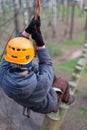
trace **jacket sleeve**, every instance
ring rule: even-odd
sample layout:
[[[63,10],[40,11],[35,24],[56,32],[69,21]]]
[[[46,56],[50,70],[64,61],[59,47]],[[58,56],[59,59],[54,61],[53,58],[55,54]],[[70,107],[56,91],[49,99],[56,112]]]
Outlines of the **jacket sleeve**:
[[[10,63],[8,62],[4,59],[3,60],[1,66],[2,69],[6,69],[6,70],[10,67]]]
[[[29,38],[23,35],[22,36],[22,32],[20,32],[15,36],[18,37],[23,37],[27,39],[29,39]]]
[[[39,49],[37,53],[38,53],[39,65],[39,70],[38,68],[40,77],[44,77],[48,79],[47,80],[49,83],[49,85],[52,85],[53,81],[54,73],[52,65],[52,60],[51,59],[47,48],[43,48],[45,49]],[[21,32],[20,31],[17,35],[17,37],[23,37],[27,38],[24,36],[23,36]]]
[[[4,58],[0,66],[0,86],[1,86],[3,75],[6,70],[10,67],[10,63],[5,61]]]
[[[44,49],[39,49],[37,53],[38,53],[39,65],[39,75],[44,75],[49,81],[51,86],[53,82],[54,73],[52,63],[52,61],[47,48],[42,48]]]

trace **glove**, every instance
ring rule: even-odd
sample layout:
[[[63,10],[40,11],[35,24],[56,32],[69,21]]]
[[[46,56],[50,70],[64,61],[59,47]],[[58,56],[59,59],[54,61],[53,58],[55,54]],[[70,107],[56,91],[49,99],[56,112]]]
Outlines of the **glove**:
[[[37,30],[38,31],[39,30],[41,25],[40,17],[40,15],[36,21],[34,16],[30,23],[25,29],[26,32],[30,34],[31,34]]]
[[[43,39],[42,35],[40,31],[40,30],[37,32],[33,32],[32,35],[32,39],[35,40],[36,43],[38,47],[40,47],[44,45],[45,45]]]

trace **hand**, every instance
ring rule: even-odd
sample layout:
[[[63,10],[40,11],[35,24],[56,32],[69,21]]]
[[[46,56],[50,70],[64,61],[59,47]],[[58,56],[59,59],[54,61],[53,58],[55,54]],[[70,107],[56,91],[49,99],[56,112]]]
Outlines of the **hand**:
[[[39,32],[33,32],[32,35],[32,39],[34,39],[38,47],[44,46],[45,45],[43,39],[42,35],[39,29]]]
[[[33,18],[30,22],[30,23],[25,29],[26,32],[30,34],[32,34],[32,33],[40,30],[41,23],[40,18],[39,16],[37,20],[36,21],[34,16]]]

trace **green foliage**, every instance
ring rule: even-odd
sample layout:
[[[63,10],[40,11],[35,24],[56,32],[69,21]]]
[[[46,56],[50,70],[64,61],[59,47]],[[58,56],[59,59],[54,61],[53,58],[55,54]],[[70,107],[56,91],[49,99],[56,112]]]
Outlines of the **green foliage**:
[[[79,8],[75,6],[75,16],[79,16],[81,12],[80,8]]]
[[[0,20],[0,26],[4,25],[3,24],[3,21]]]
[[[48,49],[50,53],[51,57],[55,58],[61,56],[62,55],[62,51],[60,47],[59,47],[57,43],[57,45],[51,44],[47,44]]]
[[[84,70],[83,75],[85,77],[87,77],[87,64]]]
[[[65,41],[65,44],[67,44],[71,46],[79,46],[77,47],[83,46],[84,42],[84,35],[82,33],[82,36],[81,34],[79,38],[78,36],[78,39],[69,40]]]
[[[64,6],[60,6],[60,7],[57,11],[58,14],[60,15],[64,14],[64,16],[67,15],[67,9],[68,11],[68,12],[71,16],[72,10],[72,5],[67,8],[64,8]],[[79,16],[81,12],[80,7],[79,9],[76,5],[75,8],[75,16]]]
[[[87,107],[85,106],[80,106],[79,109],[81,113],[87,115]]]
[[[77,59],[76,59],[74,60],[73,60],[65,62],[59,64],[55,64],[55,68],[63,71],[67,71],[71,73],[72,73],[75,66],[77,62]]]
[[[79,59],[74,59],[76,60],[73,60],[65,62],[59,64],[55,64],[54,66],[57,70],[66,71],[70,73],[72,73],[73,72],[75,67],[78,60]],[[86,77],[87,75],[87,66],[86,66],[83,72],[83,76]]]

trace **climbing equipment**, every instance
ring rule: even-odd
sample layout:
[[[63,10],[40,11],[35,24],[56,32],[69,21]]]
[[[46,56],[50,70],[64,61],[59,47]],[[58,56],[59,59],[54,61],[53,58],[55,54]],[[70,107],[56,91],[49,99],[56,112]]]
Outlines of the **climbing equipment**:
[[[35,19],[37,19],[39,15],[40,11],[40,8],[41,0],[37,0],[36,9]]]
[[[12,63],[24,65],[29,63],[33,59],[35,54],[34,53],[34,49],[33,45],[31,41],[25,38],[21,37],[17,37],[12,39],[8,42],[6,49],[5,60]]]
[[[37,0],[36,7],[35,20],[37,20],[40,12],[40,8],[41,0]],[[35,27],[36,32],[38,30],[36,26]]]

